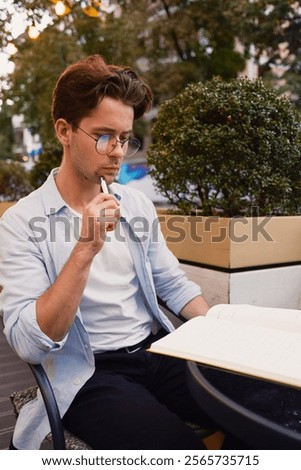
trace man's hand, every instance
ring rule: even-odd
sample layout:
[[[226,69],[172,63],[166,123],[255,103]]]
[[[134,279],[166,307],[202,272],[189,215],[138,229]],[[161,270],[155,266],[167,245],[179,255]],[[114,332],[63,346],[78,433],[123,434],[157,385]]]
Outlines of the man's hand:
[[[119,202],[113,195],[109,194],[99,193],[86,207],[83,213],[82,228],[79,243],[86,243],[88,248],[92,250],[95,254],[101,250],[105,242],[107,232],[115,229],[120,216],[120,209]]]

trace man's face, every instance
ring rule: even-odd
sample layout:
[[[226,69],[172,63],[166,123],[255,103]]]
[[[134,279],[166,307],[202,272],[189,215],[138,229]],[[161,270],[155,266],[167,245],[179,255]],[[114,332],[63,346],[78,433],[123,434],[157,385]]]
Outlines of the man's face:
[[[134,115],[133,107],[124,104],[120,101],[111,98],[105,97],[98,106],[93,110],[89,116],[82,119],[78,124],[81,129],[77,129],[72,133],[72,137],[70,143],[70,153],[71,163],[75,172],[86,180],[98,183],[101,176],[103,176],[108,184],[114,181],[124,157],[124,151],[119,143],[115,146],[110,155],[100,155],[96,150],[95,146],[96,142],[89,136],[84,132],[86,132],[96,139],[101,135],[106,134],[114,135],[119,140],[123,140],[129,137],[132,130]]]

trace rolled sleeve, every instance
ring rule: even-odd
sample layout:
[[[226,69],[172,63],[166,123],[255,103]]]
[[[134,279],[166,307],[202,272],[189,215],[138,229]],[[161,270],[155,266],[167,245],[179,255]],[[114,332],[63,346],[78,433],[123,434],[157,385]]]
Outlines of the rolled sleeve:
[[[0,225],[0,235],[2,243],[0,249],[0,283],[2,287],[1,300],[1,307],[3,311],[4,332],[10,345],[23,360],[33,363],[41,363],[46,354],[52,350],[61,348],[66,341],[66,337],[60,342],[54,342],[40,330],[36,317],[36,299],[47,290],[51,283],[39,246],[29,239],[29,233],[26,229],[26,224],[22,224],[22,218],[17,225],[13,216],[3,216]]]
[[[68,333],[64,339],[58,342],[55,342],[42,332],[36,320],[35,303],[33,303],[25,308],[15,324],[11,324],[9,317],[4,329],[4,332],[8,341],[12,347],[23,360],[30,363],[41,363],[45,359],[45,355],[52,351],[57,350],[63,347],[68,337]]]

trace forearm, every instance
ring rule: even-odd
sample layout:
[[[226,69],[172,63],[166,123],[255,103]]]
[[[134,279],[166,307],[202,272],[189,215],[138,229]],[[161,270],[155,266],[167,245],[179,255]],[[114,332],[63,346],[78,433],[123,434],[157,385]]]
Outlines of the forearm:
[[[181,311],[181,315],[188,320],[194,317],[202,315],[205,316],[209,310],[209,306],[205,299],[202,295],[199,295],[191,300],[189,303],[187,303]]]
[[[50,338],[54,341],[59,341],[63,339],[69,330],[73,322],[83,293],[86,285],[93,256],[88,254],[79,243],[72,252],[70,257],[55,281],[50,288],[46,291],[37,299],[36,306],[36,311],[37,321],[42,331]]]
[[[54,283],[50,288],[37,299],[36,308],[37,321],[42,331],[50,338],[54,341],[59,341],[63,339],[69,330],[73,322],[83,293],[86,285],[91,265],[95,256],[102,248],[104,244],[107,231],[114,230],[120,214],[115,212],[119,207],[118,202],[114,196],[100,193],[87,205],[84,211],[80,240],[73,250],[69,259]],[[98,216],[103,212],[103,217]]]

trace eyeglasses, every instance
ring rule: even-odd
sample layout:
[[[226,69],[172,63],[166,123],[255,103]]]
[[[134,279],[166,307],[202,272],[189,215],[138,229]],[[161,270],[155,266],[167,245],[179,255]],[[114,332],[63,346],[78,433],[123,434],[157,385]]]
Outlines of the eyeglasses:
[[[73,123],[74,126],[83,132],[90,137],[96,142],[95,147],[96,151],[101,155],[110,155],[113,151],[118,143],[120,144],[123,151],[125,157],[131,157],[136,154],[139,149],[141,148],[141,144],[139,140],[135,138],[129,138],[122,140],[118,140],[114,135],[108,134],[103,134],[96,138],[94,137],[79,126]]]

